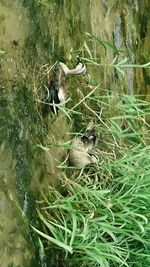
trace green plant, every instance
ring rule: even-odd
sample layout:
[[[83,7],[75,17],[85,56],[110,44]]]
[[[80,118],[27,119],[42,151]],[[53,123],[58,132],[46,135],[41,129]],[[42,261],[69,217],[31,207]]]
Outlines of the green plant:
[[[60,178],[61,185],[59,189],[49,188],[48,193],[42,195],[44,204],[37,207],[37,214],[41,224],[41,228],[32,227],[42,238],[45,250],[50,248],[54,253],[55,263],[57,259],[62,258],[60,265],[72,267],[76,266],[85,267],[118,267],[122,266],[135,267],[147,267],[150,263],[150,229],[149,225],[150,215],[150,200],[149,196],[150,186],[150,173],[149,169],[150,155],[150,139],[149,135],[150,129],[149,125],[150,111],[149,103],[140,99],[135,95],[129,95],[118,92],[104,89],[96,81],[96,86],[92,86],[92,90],[85,94],[79,89],[77,90],[81,100],[75,102],[71,108],[69,109],[62,105],[59,106],[63,114],[57,119],[61,121],[61,116],[67,115],[70,121],[76,116],[81,117],[82,113],[78,107],[84,108],[82,122],[86,125],[87,121],[94,120],[98,132],[100,136],[99,148],[100,150],[100,162],[98,166],[94,166],[80,171],[75,169],[67,175],[67,165],[65,161],[57,166],[62,169],[62,174]],[[149,68],[150,62],[141,65],[137,64],[129,64],[127,58],[122,56],[122,50],[117,50],[115,46],[109,42],[100,39],[88,33],[88,37],[92,38],[104,48],[106,54],[108,48],[112,50],[117,55],[112,62],[106,66],[114,68],[123,75],[126,68]],[[107,65],[98,61],[98,58],[94,58],[91,50],[85,40],[81,51],[89,56],[81,58],[85,61],[98,67]],[[62,146],[67,149],[70,147],[70,143],[58,144],[57,139],[53,146]],[[49,152],[49,148],[43,147],[40,144],[40,148]],[[96,91],[100,90],[101,94]],[[121,52],[121,59],[119,56]]]
[[[131,63],[131,61],[124,55],[125,53],[126,52],[122,49],[117,49],[115,45],[112,42],[103,40],[90,33],[85,32],[86,36],[88,36],[88,40],[93,41],[93,40],[97,42],[100,46],[102,46],[106,54],[109,49],[111,49],[112,50],[114,54],[114,58],[113,61],[106,64],[107,63],[100,62],[100,59],[98,58],[95,59],[90,48],[89,47],[86,41],[85,40],[82,49],[83,52],[86,52],[89,57],[82,57],[83,60],[88,63],[94,65],[98,67],[103,67],[114,68],[120,73],[123,75],[125,74],[124,71],[128,68],[150,68],[150,62],[142,63],[144,64],[139,64]]]
[[[150,186],[150,173],[149,169],[150,155],[149,137],[148,123],[146,123],[145,117],[150,115],[149,103],[145,101],[139,100],[134,96],[124,95],[118,95],[116,100],[114,96],[91,96],[87,99],[93,101],[102,108],[105,120],[98,121],[99,114],[96,118],[97,122],[96,126],[102,137],[100,146],[101,150],[101,160],[99,166],[86,171],[81,170],[76,176],[72,175],[69,180],[65,174],[60,178],[61,182],[61,187],[59,191],[53,188],[49,188],[48,195],[43,196],[45,205],[37,209],[38,215],[43,227],[39,230],[34,227],[32,228],[47,241],[46,247],[56,248],[56,253],[63,255],[63,261],[66,266],[101,266],[105,267],[112,266],[148,266],[150,262],[150,240],[149,235],[150,229],[149,225],[150,213],[149,214],[150,204],[149,194]],[[92,110],[97,114],[94,108],[95,103]],[[145,136],[145,130],[148,134]]]
[[[6,52],[2,49],[0,49],[0,55],[6,54],[4,53]]]

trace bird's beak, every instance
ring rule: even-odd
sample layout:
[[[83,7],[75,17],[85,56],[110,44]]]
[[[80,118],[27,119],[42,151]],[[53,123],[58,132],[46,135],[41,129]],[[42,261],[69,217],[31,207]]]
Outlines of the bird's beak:
[[[84,64],[80,63],[76,66],[77,67],[71,70],[63,63],[61,62],[59,62],[59,64],[62,68],[66,76],[77,75],[82,75],[86,73],[86,66]]]

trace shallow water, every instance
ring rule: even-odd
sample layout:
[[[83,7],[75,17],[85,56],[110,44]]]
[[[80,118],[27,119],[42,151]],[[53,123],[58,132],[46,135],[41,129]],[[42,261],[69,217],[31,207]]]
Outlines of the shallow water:
[[[53,65],[57,60],[66,62],[72,66],[75,61],[75,56],[81,52],[82,56],[88,55],[83,53],[84,40],[93,51],[93,55],[100,58],[101,68],[94,67],[87,63],[88,72],[97,83],[101,82],[102,88],[111,90],[113,94],[119,88],[121,92],[145,94],[148,101],[150,88],[149,70],[136,69],[135,71],[131,68],[126,70],[124,78],[109,66],[116,54],[110,46],[105,53],[104,46],[99,44],[94,40],[90,41],[84,32],[89,32],[106,41],[113,42],[117,49],[123,49],[122,60],[126,55],[129,59],[128,63],[144,63],[149,61],[150,48],[149,44],[150,28],[149,14],[150,10],[149,0],[141,1],[124,2],[115,0],[93,0],[83,1],[81,7],[81,1],[65,0],[50,1],[46,0],[24,0],[6,1],[0,0],[0,25],[1,29],[0,46],[6,53],[0,56],[0,110],[1,114],[0,125],[0,156],[1,160],[0,173],[1,178],[0,183],[0,258],[2,267],[15,266],[47,266],[38,257],[38,246],[28,223],[35,223],[34,213],[35,209],[34,202],[38,197],[39,193],[50,185],[57,186],[57,177],[61,175],[61,170],[56,167],[65,157],[65,150],[58,146],[53,145],[56,141],[61,143],[70,139],[69,132],[80,130],[79,119],[72,126],[66,117],[60,114],[56,120],[50,116],[42,118],[37,100],[41,91],[43,64]],[[70,82],[71,94],[75,104],[76,88],[81,84],[74,77]]]

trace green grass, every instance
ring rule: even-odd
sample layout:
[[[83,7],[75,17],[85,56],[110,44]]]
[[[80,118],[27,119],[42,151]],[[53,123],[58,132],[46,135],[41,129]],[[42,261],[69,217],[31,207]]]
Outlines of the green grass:
[[[96,102],[103,109],[104,119],[100,124],[97,117],[97,122],[96,126],[102,137],[99,146],[101,149],[101,158],[99,166],[89,170],[81,171],[74,170],[72,176],[68,178],[65,173],[60,177],[61,183],[61,187],[57,190],[53,188],[49,188],[48,194],[43,196],[46,205],[38,207],[38,215],[42,225],[40,230],[34,228],[35,231],[46,240],[45,248],[56,248],[55,253],[63,256],[63,260],[64,266],[100,266],[104,267],[113,266],[134,266],[138,267],[149,266],[150,262],[150,199],[149,195],[150,189],[150,155],[149,136],[148,125],[145,120],[145,117],[150,115],[149,104],[144,101],[136,99],[134,96],[120,95],[117,99],[115,106],[111,105],[112,96],[90,96],[91,100]]]
[[[122,266],[135,267],[146,267],[150,266],[150,169],[150,129],[149,125],[150,111],[150,104],[138,98],[140,96],[127,95],[119,93],[111,94],[111,91],[103,90],[99,84],[93,88],[91,92],[84,95],[79,91],[81,98],[69,110],[65,107],[61,106],[62,116],[67,116],[71,122],[74,116],[82,118],[82,122],[86,125],[87,121],[93,119],[100,136],[99,147],[100,151],[100,162],[98,166],[94,166],[81,171],[74,169],[69,170],[65,161],[57,166],[63,170],[59,180],[61,185],[59,189],[49,188],[46,194],[41,195],[42,205],[37,206],[37,216],[41,224],[40,228],[33,227],[34,231],[38,233],[42,241],[43,249],[52,251],[54,266],[77,267],[118,267]],[[119,71],[123,73],[124,68],[131,67],[144,67],[149,68],[149,64],[128,66],[127,60],[123,60],[116,64],[116,58],[111,65]],[[89,56],[86,61],[98,66],[102,66],[93,60],[92,53],[85,41],[84,48]],[[107,45],[116,52],[116,48],[107,42],[98,41],[106,49]],[[66,143],[60,145],[69,150],[70,144],[71,143]],[[87,112],[82,116],[82,110],[83,106]],[[103,91],[103,95],[97,94],[97,90]],[[40,146],[44,150],[51,149]],[[54,146],[58,145],[57,141]]]

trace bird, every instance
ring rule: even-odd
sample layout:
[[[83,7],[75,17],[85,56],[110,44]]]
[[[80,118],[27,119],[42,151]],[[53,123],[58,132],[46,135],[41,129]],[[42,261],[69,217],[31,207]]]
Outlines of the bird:
[[[82,134],[73,138],[71,145],[70,153],[69,154],[69,158],[71,165],[75,166],[75,167],[80,169],[90,164],[97,164],[99,161],[99,151],[96,147],[98,141],[98,137],[96,133],[94,124],[92,123],[90,123],[86,128],[85,132]]]
[[[67,95],[67,77],[70,76],[78,75],[82,75],[86,73],[86,67],[84,63],[78,62],[77,66],[73,69],[69,69],[66,64],[65,64],[62,62],[58,62],[54,72],[54,76],[47,89],[48,94],[45,100],[46,103],[50,104],[50,110],[56,115],[58,115],[58,104],[63,103],[65,102]]]

